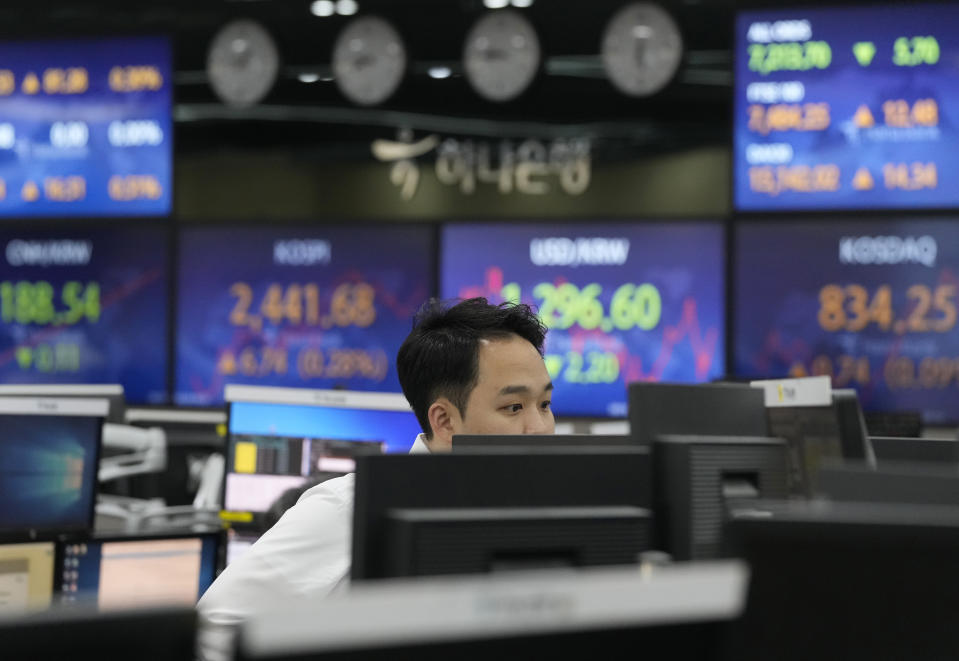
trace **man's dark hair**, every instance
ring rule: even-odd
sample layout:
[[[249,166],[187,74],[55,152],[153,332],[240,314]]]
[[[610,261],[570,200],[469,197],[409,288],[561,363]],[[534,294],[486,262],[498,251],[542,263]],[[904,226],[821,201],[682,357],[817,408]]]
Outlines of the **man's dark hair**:
[[[433,436],[428,417],[429,406],[439,397],[445,397],[457,407],[461,415],[465,417],[467,400],[478,379],[478,358],[480,341],[486,339],[505,339],[514,334],[526,339],[542,354],[546,328],[528,305],[507,303],[492,305],[484,298],[472,298],[452,304],[431,298],[414,317],[413,329],[398,351],[396,363],[400,385],[428,439]]]

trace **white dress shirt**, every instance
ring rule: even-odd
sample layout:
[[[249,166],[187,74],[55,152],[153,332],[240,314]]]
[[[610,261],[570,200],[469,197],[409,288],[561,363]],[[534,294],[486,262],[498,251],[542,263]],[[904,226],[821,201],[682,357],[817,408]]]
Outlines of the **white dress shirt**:
[[[278,522],[250,547],[246,552],[223,571],[198,602],[197,608],[206,621],[215,625],[234,625],[254,614],[297,599],[323,597],[348,585],[350,568],[355,475],[351,474],[328,480],[304,492],[295,505],[285,512]],[[411,454],[430,452],[421,433],[410,450]]]

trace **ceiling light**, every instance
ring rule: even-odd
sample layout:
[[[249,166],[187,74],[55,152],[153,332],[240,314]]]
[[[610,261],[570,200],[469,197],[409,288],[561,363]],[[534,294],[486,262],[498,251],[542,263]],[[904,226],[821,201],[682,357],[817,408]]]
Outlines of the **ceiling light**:
[[[300,82],[305,83],[314,83],[320,80],[320,76],[315,73],[300,73],[297,77]]]
[[[438,79],[444,79],[448,78],[452,75],[452,71],[449,67],[439,66],[429,67],[428,74],[431,78]]]
[[[511,0],[512,5],[517,8],[526,8],[532,5],[534,0]]]
[[[484,6],[489,9],[500,9],[509,6],[509,0],[483,0]]]
[[[331,0],[315,0],[311,5],[310,10],[313,15],[320,17],[325,17],[332,16],[335,12],[335,3]]]
[[[359,9],[358,3],[354,0],[337,0],[336,5],[336,12],[341,15],[347,16],[356,14]]]

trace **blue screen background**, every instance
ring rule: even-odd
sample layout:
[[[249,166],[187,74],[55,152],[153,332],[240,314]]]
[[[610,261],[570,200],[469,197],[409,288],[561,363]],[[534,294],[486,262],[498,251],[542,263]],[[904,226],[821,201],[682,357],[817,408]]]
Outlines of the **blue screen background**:
[[[588,330],[577,324],[567,329],[553,328],[547,334],[545,353],[563,359],[558,375],[552,375],[554,386],[552,408],[558,416],[626,416],[626,383],[638,381],[704,382],[724,374],[724,254],[722,226],[717,223],[695,222],[661,223],[503,224],[450,224],[443,229],[441,256],[441,295],[445,298],[487,297],[491,302],[500,302],[503,283],[519,283],[522,302],[541,308],[543,301],[532,294],[537,283],[572,283],[581,289],[594,282],[603,287],[598,299],[609,317],[614,292],[625,283],[655,285],[661,297],[661,319],[653,329],[605,330],[601,327]],[[612,237],[629,239],[628,258],[620,265],[535,265],[531,257],[531,240],[545,237]],[[590,352],[614,353],[619,367],[616,380],[586,383],[571,378],[569,354],[589,356]],[[575,378],[585,378],[581,371]]]
[[[834,385],[856,388],[864,409],[881,411],[920,410],[926,423],[955,422],[959,417],[956,406],[959,395],[959,333],[954,329],[947,332],[895,332],[897,322],[907,318],[919,303],[906,295],[912,285],[925,285],[934,293],[937,287],[959,285],[959,224],[954,220],[911,219],[899,221],[872,220],[867,223],[837,220],[790,222],[786,221],[743,223],[737,228],[735,290],[735,371],[740,376],[754,378],[783,378],[798,368],[811,375],[817,357],[826,356],[833,367]],[[871,305],[880,286],[889,285],[894,322],[885,332],[875,322],[856,332],[824,330],[819,321],[821,288],[830,284],[846,287],[855,283],[865,288]],[[842,237],[933,237],[938,248],[934,263],[869,264],[840,262],[839,242]],[[906,358],[914,365],[906,376],[887,377],[889,360]],[[842,373],[843,356],[868,360],[868,379],[862,370]],[[919,372],[922,362],[931,363],[928,386],[924,385]],[[933,320],[944,318],[933,304],[925,316]],[[844,299],[844,314],[852,318],[852,298]]]
[[[368,231],[345,227],[318,230],[314,228],[204,228],[183,230],[180,247],[175,402],[182,405],[212,405],[222,402],[224,385],[231,383],[258,385],[396,392],[400,390],[395,367],[395,353],[411,329],[413,315],[432,293],[432,241],[430,228],[378,226]],[[249,314],[260,316],[261,304],[271,285],[277,283],[288,293],[291,284],[316,284],[323,315],[330,309],[332,294],[341,283],[368,283],[375,292],[375,318],[369,326],[324,327],[286,321],[276,324],[265,318],[261,329],[230,323],[238,301],[230,288],[237,282],[244,282],[253,290]],[[298,357],[316,349],[330,362],[337,351],[373,357],[382,371],[372,374],[349,370],[338,377],[301,371]],[[328,240],[332,254],[329,263],[291,266],[274,262],[275,240]],[[226,374],[219,366],[224,353],[239,357],[245,349],[260,359],[268,351],[282,351],[289,357],[285,373],[272,369]]]
[[[55,532],[91,528],[96,487],[98,451],[102,419],[95,417],[67,416],[1,415],[0,420],[0,506],[0,530],[11,532],[34,529]]]
[[[947,4],[925,5],[908,6],[758,11],[739,13],[736,23],[734,138],[734,207],[744,211],[949,207],[959,205],[959,150],[954,149],[959,137],[959,7]],[[812,25],[812,40],[829,42],[832,54],[831,64],[823,70],[761,72],[749,71],[748,32],[752,23],[807,19]],[[749,129],[747,88],[750,83],[800,81],[806,90],[801,103],[829,102],[831,122],[825,131],[775,131],[765,136]],[[841,174],[839,190],[816,193],[785,191],[774,196],[750,190],[747,144],[788,143],[795,153],[789,165],[838,164]],[[939,123],[933,130],[892,129],[884,126],[883,103],[901,98],[911,105],[921,99],[933,99],[938,103]],[[885,188],[883,176],[884,163],[936,163],[938,188],[909,191]],[[935,65],[898,66],[893,63],[894,43],[899,37],[935,36],[942,53]],[[877,51],[869,66],[861,67],[853,53],[853,44],[872,41]],[[867,167],[876,184],[871,190],[856,190],[851,183],[858,169]],[[866,105],[876,121],[873,128],[857,128],[852,121],[858,107]]]
[[[0,231],[0,280],[12,283],[46,281],[54,287],[57,311],[66,309],[60,299],[64,283],[72,281],[100,283],[100,316],[95,322],[86,317],[76,324],[21,324],[13,322],[0,322],[0,383],[122,383],[126,401],[132,403],[165,403],[167,397],[168,229],[160,227],[130,227],[110,229],[93,229]],[[8,247],[12,241],[45,242],[62,240],[83,241],[92,244],[92,255],[88,263],[71,265],[13,264],[6,258]],[[79,346],[79,370],[41,370],[34,361],[23,367],[18,359],[18,347],[54,346],[60,344]]]
[[[0,150],[0,176],[6,184],[6,195],[0,202],[0,216],[19,217],[168,215],[172,205],[172,71],[171,48],[167,39],[159,37],[137,37],[66,41],[8,42],[0,44],[0,63],[14,74],[16,89],[9,95],[0,97],[0,122],[12,123],[16,136],[16,147]],[[25,94],[22,83],[29,72],[41,77],[48,68],[64,68],[83,67],[88,70],[89,86],[86,92],[78,94]],[[86,179],[86,195],[81,199],[65,202],[45,199],[43,192],[36,201],[28,202],[21,197],[22,186],[32,180],[43,190],[44,177],[80,175]],[[109,71],[116,66],[152,66],[159,70],[164,82],[159,89],[130,92],[115,92],[109,86]],[[109,124],[116,120],[153,121],[163,133],[159,144],[141,144],[137,146],[112,146],[109,140]],[[123,201],[111,199],[108,193],[108,180],[115,175],[151,175],[159,182],[162,193],[157,199],[143,198]],[[83,121],[88,127],[89,136],[85,148],[64,148],[51,145],[50,134],[52,122]]]

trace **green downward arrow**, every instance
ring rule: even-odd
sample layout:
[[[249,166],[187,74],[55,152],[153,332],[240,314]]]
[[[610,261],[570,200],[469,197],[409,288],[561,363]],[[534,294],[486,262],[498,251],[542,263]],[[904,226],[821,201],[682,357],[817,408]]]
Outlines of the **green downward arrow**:
[[[876,53],[876,48],[873,42],[858,42],[853,45],[853,52],[859,64],[864,67],[869,66]]]

